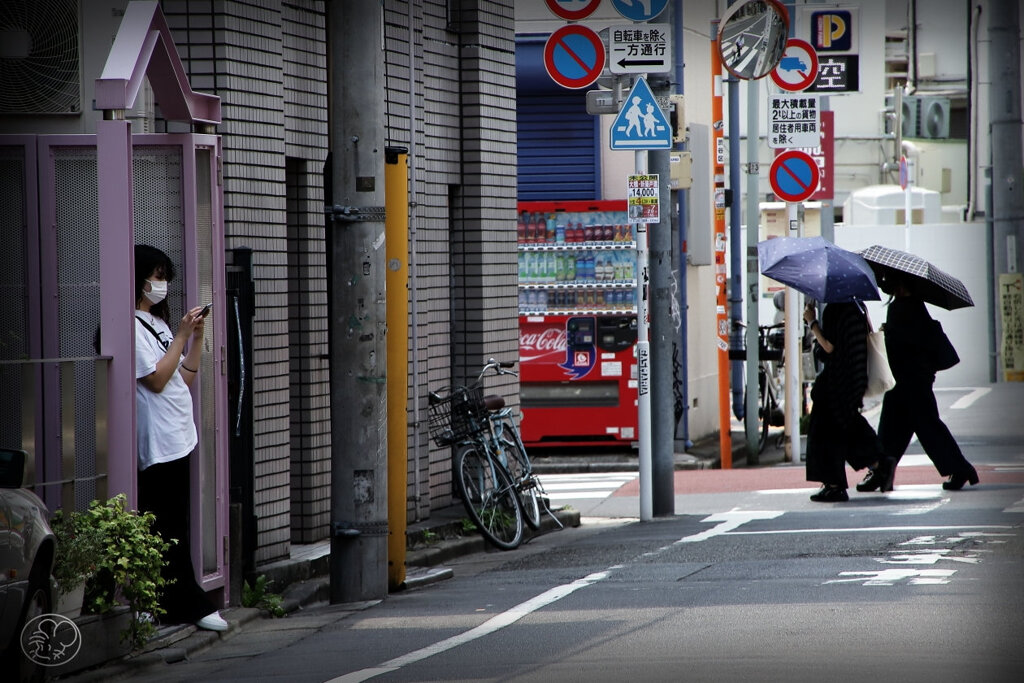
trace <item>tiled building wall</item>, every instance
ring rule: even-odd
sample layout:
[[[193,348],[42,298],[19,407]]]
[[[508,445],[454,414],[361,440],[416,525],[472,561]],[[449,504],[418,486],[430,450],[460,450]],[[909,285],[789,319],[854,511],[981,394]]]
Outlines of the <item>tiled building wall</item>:
[[[488,355],[507,360],[518,360],[517,275],[515,233],[516,172],[514,26],[511,0],[426,0],[414,3],[411,20],[407,2],[385,2],[389,144],[409,146],[412,128],[411,172],[414,176],[415,204],[411,215],[413,241],[411,303],[416,321],[410,352],[416,354],[415,374],[410,366],[409,520],[427,518],[431,510],[452,504],[450,450],[434,448],[428,438],[426,394],[432,388],[473,379]],[[412,28],[414,79],[409,88],[409,24]],[[514,403],[515,383],[493,384]],[[410,94],[414,103],[414,124],[409,124]]]
[[[291,541],[307,544],[328,537],[330,518],[331,417],[328,353],[327,306],[323,171],[327,149],[327,69],[324,3],[320,0],[305,0],[283,3],[282,21],[284,84],[285,137],[288,177],[288,203],[289,337],[291,413]]]
[[[254,319],[254,503],[258,534],[257,564],[287,557],[292,537],[293,510],[292,459],[299,463],[300,476],[297,530],[299,538],[309,538],[308,529],[325,526],[323,495],[305,490],[304,484],[323,485],[323,458],[329,458],[329,407],[326,397],[326,369],[318,358],[325,348],[325,284],[323,278],[322,168],[326,147],[326,78],[322,0],[303,0],[285,3],[278,0],[165,0],[162,4],[193,88],[221,96],[223,121],[217,130],[223,136],[223,183],[226,248],[252,247],[257,309]],[[312,334],[293,348],[292,331],[305,328]],[[293,310],[292,302],[300,301],[302,312]]]
[[[323,215],[323,167],[327,145],[327,41],[323,0],[164,0],[163,5],[194,88],[222,97],[224,156],[223,176],[227,247],[252,246],[257,305],[254,327],[255,495],[259,531],[257,565],[286,557],[291,543],[326,539],[330,509],[330,413],[327,353],[326,272]],[[428,439],[426,397],[428,389],[473,378],[487,356],[511,360],[518,358],[515,222],[514,0],[413,0],[412,10],[404,0],[384,0],[388,144],[409,147],[415,197],[411,213],[411,322],[409,389],[409,520],[418,520],[451,503],[450,450],[434,448]],[[512,399],[516,385],[493,385]],[[414,69],[410,86],[410,26]]]

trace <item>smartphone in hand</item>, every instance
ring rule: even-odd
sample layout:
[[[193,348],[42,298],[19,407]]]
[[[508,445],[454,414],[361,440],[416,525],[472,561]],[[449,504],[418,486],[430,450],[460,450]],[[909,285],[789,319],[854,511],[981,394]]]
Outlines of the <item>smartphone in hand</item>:
[[[209,313],[214,302],[209,302],[211,303],[206,304],[200,312],[198,316],[205,318]]]

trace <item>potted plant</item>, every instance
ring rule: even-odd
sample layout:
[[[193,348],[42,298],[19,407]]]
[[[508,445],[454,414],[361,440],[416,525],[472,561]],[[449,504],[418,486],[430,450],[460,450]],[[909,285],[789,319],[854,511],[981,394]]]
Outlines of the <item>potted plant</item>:
[[[143,645],[155,631],[153,620],[164,613],[159,602],[162,590],[167,583],[161,573],[169,543],[152,530],[154,515],[127,509],[124,493],[107,500],[91,502],[87,511],[61,514],[56,521],[58,543],[54,574],[63,591],[81,576],[85,575],[83,612],[91,614],[106,614],[120,605],[127,605],[134,617],[121,635],[133,648]],[[152,619],[142,618],[147,613]]]
[[[57,584],[58,592],[58,613],[71,618],[77,618],[82,610],[86,580],[96,572],[102,547],[100,535],[87,514],[75,511],[58,510],[51,521],[51,527],[55,535],[57,546],[53,570],[53,576]]]

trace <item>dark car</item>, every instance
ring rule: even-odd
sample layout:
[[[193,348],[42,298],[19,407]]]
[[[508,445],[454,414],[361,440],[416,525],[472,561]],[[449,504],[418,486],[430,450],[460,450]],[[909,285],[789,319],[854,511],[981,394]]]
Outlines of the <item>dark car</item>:
[[[36,495],[22,487],[26,458],[26,453],[20,450],[0,449],[0,670],[8,673],[22,671],[31,667],[21,651],[20,636],[24,624],[35,616],[52,612],[54,603],[53,583],[51,577],[55,553],[55,537],[48,523],[49,514],[45,505]]]

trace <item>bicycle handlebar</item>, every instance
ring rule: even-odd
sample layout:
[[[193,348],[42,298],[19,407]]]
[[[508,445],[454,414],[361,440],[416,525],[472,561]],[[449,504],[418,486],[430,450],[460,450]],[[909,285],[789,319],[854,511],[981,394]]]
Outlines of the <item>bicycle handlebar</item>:
[[[488,359],[486,363],[478,376],[478,381],[482,380],[483,377],[488,371],[493,369],[497,375],[508,374],[518,377],[518,373],[510,369],[516,366],[514,361],[498,361],[492,357]]]

